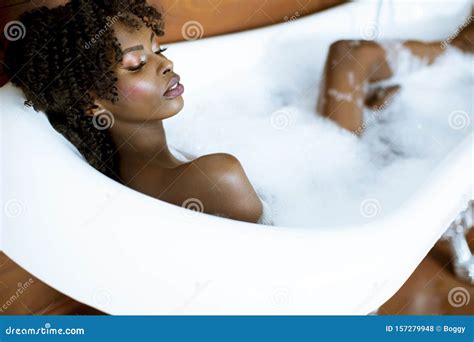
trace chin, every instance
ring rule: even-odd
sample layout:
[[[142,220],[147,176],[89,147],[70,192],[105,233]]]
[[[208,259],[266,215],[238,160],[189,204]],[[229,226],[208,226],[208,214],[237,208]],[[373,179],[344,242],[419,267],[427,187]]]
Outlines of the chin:
[[[170,101],[169,105],[166,106],[166,110],[162,112],[162,116],[161,114],[162,119],[165,119],[173,116],[179,113],[182,109],[184,105],[184,100],[182,96],[179,96],[169,101]]]

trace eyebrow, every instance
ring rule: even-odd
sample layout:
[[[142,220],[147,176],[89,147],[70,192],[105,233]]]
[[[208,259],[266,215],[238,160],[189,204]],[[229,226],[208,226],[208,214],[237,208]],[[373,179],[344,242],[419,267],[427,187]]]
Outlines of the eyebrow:
[[[144,49],[143,45],[136,45],[138,46],[134,46],[127,48],[122,51],[122,54],[125,54],[132,51],[142,50]]]
[[[122,54],[126,54],[126,53],[139,50],[143,50],[144,49],[143,45],[136,45],[138,46],[133,46],[129,48],[124,49],[122,52]],[[153,39],[155,34],[152,31],[150,38],[150,42],[152,42]]]

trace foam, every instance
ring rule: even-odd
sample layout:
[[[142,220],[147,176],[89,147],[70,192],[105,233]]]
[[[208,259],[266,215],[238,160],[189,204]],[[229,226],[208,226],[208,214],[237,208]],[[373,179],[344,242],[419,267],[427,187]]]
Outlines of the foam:
[[[399,206],[423,181],[444,156],[472,130],[473,107],[471,102],[474,79],[473,57],[451,48],[431,66],[427,66],[402,50],[391,63],[396,65],[394,78],[403,86],[391,103],[375,113],[365,108],[364,113],[366,128],[362,138],[356,137],[314,112],[324,56],[314,42],[276,42],[261,61],[258,69],[237,75],[231,80],[224,80],[216,86],[185,94],[185,108],[182,113],[165,122],[168,140],[171,145],[194,155],[222,152],[232,153],[240,160],[250,180],[268,207],[266,210],[274,225],[297,226],[334,226],[342,224],[355,224],[383,216]],[[287,56],[283,51],[291,51],[291,63]]]
[[[418,70],[424,66],[428,65],[428,58],[421,58],[413,55],[409,49],[403,45],[401,41],[395,40],[383,40],[378,43],[384,48],[386,55],[386,59],[389,66],[396,77],[400,77]]]

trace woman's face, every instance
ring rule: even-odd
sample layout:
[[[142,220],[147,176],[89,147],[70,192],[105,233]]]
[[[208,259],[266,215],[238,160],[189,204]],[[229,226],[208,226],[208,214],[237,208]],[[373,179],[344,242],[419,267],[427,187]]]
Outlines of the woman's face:
[[[138,30],[118,22],[114,24],[115,34],[121,46],[123,54],[123,61],[116,66],[117,86],[120,99],[114,103],[102,100],[95,101],[106,109],[113,113],[115,120],[140,123],[147,121],[161,120],[177,114],[183,108],[183,100],[182,95],[184,88],[179,82],[179,76],[173,70],[173,63],[162,54],[162,49],[158,42],[158,38],[152,31],[144,25]]]

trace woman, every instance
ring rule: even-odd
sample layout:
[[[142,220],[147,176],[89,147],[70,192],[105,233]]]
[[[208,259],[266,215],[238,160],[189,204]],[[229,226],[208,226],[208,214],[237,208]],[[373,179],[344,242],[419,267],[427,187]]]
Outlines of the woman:
[[[190,161],[177,159],[168,148],[162,120],[177,114],[183,107],[183,87],[171,61],[164,56],[158,38],[163,35],[163,25],[160,13],[142,0],[105,0],[97,1],[73,0],[65,5],[49,9],[42,7],[21,15],[20,20],[28,32],[23,39],[10,43],[7,51],[6,64],[12,83],[23,89],[29,105],[46,113],[53,126],[70,140],[96,169],[134,189],[167,202],[179,205],[198,201],[203,212],[248,222],[257,222],[262,215],[262,204],[238,160],[231,155],[222,153],[206,155]]]
[[[191,161],[178,160],[170,151],[167,145],[162,120],[177,114],[183,107],[183,87],[171,61],[164,56],[157,38],[164,33],[160,14],[153,8],[146,5],[144,0],[130,0],[124,4],[117,0],[86,1],[74,0],[66,5],[52,9],[40,8],[19,18],[29,32],[24,39],[11,44],[6,57],[13,83],[23,88],[28,101],[35,109],[45,111],[53,125],[79,148],[90,164],[106,174],[139,191],[179,206],[191,199],[198,199],[207,213],[256,223],[262,215],[262,203],[250,183],[237,159],[227,154],[206,155]],[[364,100],[374,104],[384,101],[384,96],[375,98],[366,93],[364,85],[390,77],[392,73],[384,48],[374,42],[362,41],[338,41],[330,47],[321,94],[318,104],[320,113],[332,119],[343,127],[357,134],[362,132],[362,107]],[[429,43],[411,41],[402,43],[415,54],[432,62],[443,50],[441,42]],[[467,32],[472,32],[472,24],[452,41],[452,45],[462,48],[468,41]],[[99,125],[104,115],[111,123],[104,128]],[[386,95],[396,89],[391,87]]]

